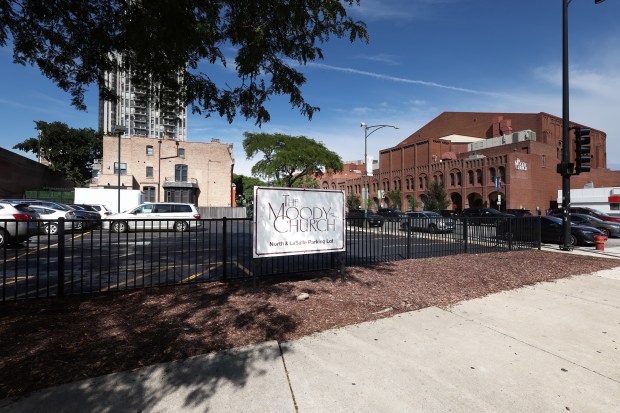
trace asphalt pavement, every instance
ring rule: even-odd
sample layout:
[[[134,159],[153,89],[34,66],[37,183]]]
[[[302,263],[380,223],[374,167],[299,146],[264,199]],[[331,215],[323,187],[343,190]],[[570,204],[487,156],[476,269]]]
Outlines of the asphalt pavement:
[[[433,307],[320,333],[294,341],[281,343],[270,341],[261,344],[100,377],[42,390],[14,403],[0,402],[0,412],[444,412],[616,412],[620,403],[620,262],[618,268],[539,284],[463,302],[448,308]],[[599,255],[604,252],[589,248],[570,252]],[[620,246],[616,252],[607,248],[606,256],[616,254],[620,259]]]

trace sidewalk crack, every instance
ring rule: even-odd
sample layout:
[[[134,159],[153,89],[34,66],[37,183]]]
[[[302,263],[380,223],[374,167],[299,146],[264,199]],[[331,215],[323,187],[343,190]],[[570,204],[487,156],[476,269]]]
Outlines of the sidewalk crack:
[[[285,359],[281,344],[278,340],[278,345],[280,352],[280,354],[287,380],[292,399],[294,406],[295,412],[297,413],[299,412],[298,407],[290,378]]]

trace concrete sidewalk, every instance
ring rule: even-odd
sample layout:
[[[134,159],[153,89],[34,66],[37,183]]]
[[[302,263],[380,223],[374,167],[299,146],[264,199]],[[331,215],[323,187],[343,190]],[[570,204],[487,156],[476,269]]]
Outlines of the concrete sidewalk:
[[[616,412],[620,402],[620,270],[611,270],[550,282],[460,303],[449,309],[429,308],[326,332],[283,344],[272,342],[82,381],[40,391],[17,403],[0,405],[0,412],[356,412],[499,412]]]

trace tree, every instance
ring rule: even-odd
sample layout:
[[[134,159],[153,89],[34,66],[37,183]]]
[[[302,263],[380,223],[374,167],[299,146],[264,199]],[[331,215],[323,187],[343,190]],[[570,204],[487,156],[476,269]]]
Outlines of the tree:
[[[419,208],[422,204],[415,196],[411,195],[410,195],[406,197],[408,198],[407,199],[409,210],[413,211]]]
[[[320,185],[316,178],[317,177],[305,175],[307,176],[304,177],[300,180],[296,181],[293,185],[293,187],[298,188],[319,189]]]
[[[70,128],[66,123],[56,122],[48,123],[43,121],[35,121],[36,128],[39,132],[39,138],[30,137],[12,148],[27,152],[31,152],[50,162],[49,167],[53,170],[63,172],[66,178],[74,182],[76,186],[83,186],[91,178],[93,161],[102,157],[102,133],[89,128],[81,129]]]
[[[310,119],[318,108],[306,103],[299,88],[306,82],[305,76],[294,67],[324,58],[321,45],[333,37],[368,42],[368,35],[365,24],[347,17],[346,6],[359,5],[360,0],[256,0],[240,2],[236,0],[151,0],[147,1],[103,0],[76,1],[72,0],[0,0],[0,47],[12,41],[14,63],[37,66],[43,74],[72,96],[72,105],[85,111],[84,94],[89,85],[98,84],[104,97],[110,99],[116,96],[104,85],[103,74],[119,67],[131,74],[133,85],[148,91],[150,85],[161,85],[160,96],[163,101],[179,101],[191,106],[192,111],[207,116],[216,113],[232,122],[238,111],[247,119],[254,119],[259,125],[271,119],[264,105],[272,95],[288,95],[291,106]],[[233,63],[239,81],[237,85],[215,84],[208,72],[208,65],[229,65],[226,55],[232,48],[235,52]]]
[[[431,211],[437,211],[445,209],[450,205],[443,183],[438,181],[434,180],[430,185],[427,191],[427,196],[425,208]]]
[[[361,205],[361,201],[359,197],[354,193],[350,191],[346,198],[346,206],[349,211],[352,210],[358,209]]]
[[[401,192],[398,190],[394,190],[387,192],[386,196],[390,202],[392,207],[398,209],[400,209],[402,202]]]
[[[246,132],[243,146],[248,160],[259,153],[263,154],[263,159],[259,160],[252,168],[252,174],[263,178],[280,186],[293,187],[309,178],[321,177],[325,171],[339,172],[343,170],[343,165],[341,159],[336,153],[329,150],[322,144],[304,136],[297,137],[281,134],[252,133]]]
[[[236,200],[238,205],[247,207],[252,209],[253,205],[254,187],[267,185],[262,181],[260,179],[237,174],[233,174],[233,182],[236,186]]]

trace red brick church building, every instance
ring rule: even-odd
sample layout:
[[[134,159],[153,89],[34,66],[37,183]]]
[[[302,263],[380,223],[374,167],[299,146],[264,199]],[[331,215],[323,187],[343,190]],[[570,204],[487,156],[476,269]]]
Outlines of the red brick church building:
[[[561,177],[555,169],[562,157],[562,119],[546,113],[498,113],[444,112],[394,147],[380,150],[379,168],[373,171],[373,176],[365,177],[363,165],[347,164],[344,172],[331,175],[325,174],[321,179],[322,188],[345,190],[347,195],[352,192],[362,197],[362,189],[367,183],[370,197],[376,205],[388,206],[389,202],[385,197],[386,193],[393,190],[400,191],[402,200],[401,210],[409,209],[408,197],[413,197],[423,204],[429,184],[434,180],[442,182],[452,203],[450,208],[456,210],[477,206],[488,206],[502,210],[519,208],[544,210],[556,206],[557,192],[561,187]],[[571,188],[620,186],[620,172],[607,169],[606,134],[591,127],[591,172],[571,177]],[[571,157],[574,157],[574,137],[571,130]],[[571,122],[570,126],[587,126]]]

